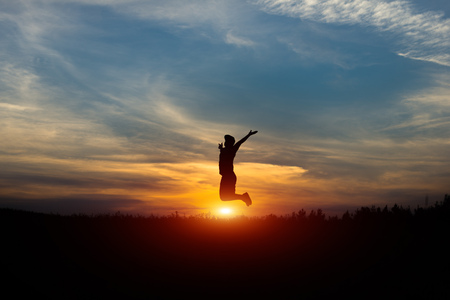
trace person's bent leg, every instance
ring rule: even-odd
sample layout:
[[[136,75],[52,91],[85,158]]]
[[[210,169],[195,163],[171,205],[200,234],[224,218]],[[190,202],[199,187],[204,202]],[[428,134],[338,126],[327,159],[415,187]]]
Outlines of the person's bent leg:
[[[220,184],[220,198],[222,201],[226,201],[241,200],[246,203],[247,207],[248,206],[252,204],[252,202],[248,194],[249,193],[240,194],[236,194],[235,191],[236,177],[234,173],[232,174],[222,176],[222,178]]]

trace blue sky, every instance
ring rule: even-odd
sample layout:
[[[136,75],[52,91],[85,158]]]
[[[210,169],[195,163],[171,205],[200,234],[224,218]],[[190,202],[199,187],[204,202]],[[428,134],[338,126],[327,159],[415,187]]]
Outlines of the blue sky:
[[[226,133],[241,138],[251,129],[260,131],[241,148],[236,159],[237,192],[249,191],[255,204],[248,208],[238,202],[228,203],[236,213],[252,215],[289,213],[304,208],[336,213],[362,206],[381,205],[424,205],[427,194],[433,203],[449,192],[450,98],[450,5],[448,1],[380,1],[376,0],[330,1],[136,1],[106,0],[50,1],[0,1],[0,169],[0,206],[65,213],[124,211],[135,213],[169,213],[176,210],[190,214],[219,210],[225,204],[218,199],[218,144]]]

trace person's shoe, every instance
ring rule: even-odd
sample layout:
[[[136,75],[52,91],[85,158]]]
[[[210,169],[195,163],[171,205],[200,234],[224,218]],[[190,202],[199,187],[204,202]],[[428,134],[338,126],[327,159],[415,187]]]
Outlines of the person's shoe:
[[[244,202],[245,202],[247,206],[250,206],[252,204],[252,200],[251,200],[249,195],[246,191],[243,195],[245,198]]]

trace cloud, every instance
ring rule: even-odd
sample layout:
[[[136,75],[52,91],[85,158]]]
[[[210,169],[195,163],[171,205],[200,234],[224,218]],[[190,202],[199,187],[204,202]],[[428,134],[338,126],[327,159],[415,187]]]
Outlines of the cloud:
[[[218,24],[225,27],[228,23],[231,4],[224,1],[199,1],[189,2],[177,0],[173,0],[171,1],[153,1],[149,3],[138,1],[110,2],[101,2],[101,4],[108,4],[120,11],[147,20],[156,20],[173,22],[179,25],[197,26],[206,23]]]
[[[182,31],[184,35],[188,34],[190,30],[193,30],[202,37],[216,40],[218,37],[227,43],[239,47],[245,46],[246,47],[255,45],[250,39],[241,37],[231,31],[240,31],[245,29],[248,18],[252,13],[251,8],[247,3],[239,1],[211,1],[207,0],[193,1],[168,0],[164,1],[152,1],[148,2],[136,0],[128,1],[95,1],[74,0],[72,3],[88,5],[97,5],[110,7],[120,14],[129,16],[152,22],[157,22],[171,32],[176,33]]]
[[[0,189],[2,193],[0,204],[16,207],[31,207],[40,211],[48,207],[58,207],[67,211],[74,209],[86,213],[96,212],[99,206],[106,207],[111,202],[108,211],[114,210],[129,211],[144,213],[154,213],[155,211],[168,214],[176,210],[189,214],[194,214],[218,209],[225,204],[219,200],[218,191],[220,179],[217,162],[207,161],[176,163],[148,163],[124,161],[114,161],[83,159],[60,159],[41,156],[19,156],[2,154],[0,158],[0,166],[4,171],[0,176]],[[242,193],[246,190],[253,192],[261,205],[260,209],[251,213],[264,213],[263,209],[275,193],[282,198],[292,195],[292,185],[298,184],[306,170],[295,166],[282,166],[258,163],[241,163],[236,166],[240,178],[238,186]],[[237,202],[230,205],[236,205],[236,211],[243,211],[244,206]],[[87,204],[92,199],[92,206]]]
[[[392,113],[392,118],[401,120],[400,121],[382,129],[382,131],[397,134],[401,133],[406,134],[414,134],[415,137],[426,137],[431,138],[446,137],[450,126],[450,77],[448,74],[437,73],[430,76],[433,84],[415,93],[407,93],[399,104],[398,110]]]
[[[251,40],[236,36],[230,31],[226,34],[225,41],[228,45],[229,44],[235,45],[239,47],[251,47],[255,45],[256,44],[252,41]]]
[[[37,110],[37,108],[24,106],[12,104],[6,103],[0,103],[0,110],[4,109],[7,110],[16,111],[33,110]]]
[[[17,110],[19,105],[17,102],[21,102],[29,103],[33,101],[32,99],[41,98],[42,94],[41,93],[39,81],[39,77],[31,71],[21,67],[18,67],[10,63],[0,63],[0,87],[2,88],[1,97],[1,102],[15,102],[17,103],[9,103],[9,108],[12,110],[15,104]],[[2,107],[6,107],[5,103]],[[29,96],[33,95],[33,97]]]
[[[8,61],[14,64],[18,64],[24,66],[24,61],[31,60],[37,61],[44,56],[44,59],[51,57],[52,60],[56,60],[66,68],[73,67],[67,59],[51,46],[58,43],[59,38],[70,37],[76,32],[84,28],[83,25],[78,23],[76,17],[53,6],[46,2],[42,2],[38,4],[32,1],[21,1],[12,5],[15,9],[6,10],[0,13],[0,19],[3,23],[2,25],[12,33],[8,38],[2,40],[2,47],[4,54],[9,54]]]
[[[410,58],[433,62],[443,65],[450,66],[450,20],[444,18],[443,13],[430,11],[426,12],[418,12],[410,2],[404,1],[393,1],[389,2],[377,0],[373,1],[363,0],[347,0],[343,1],[321,0],[311,0],[307,1],[295,0],[260,0],[256,2],[264,12],[326,23],[368,26],[373,28],[382,34],[388,33],[397,39],[400,50],[395,51],[400,55]]]
[[[138,17],[147,21],[168,21],[171,28],[179,26],[186,28],[200,27],[205,28],[213,26],[221,39],[237,47],[249,47],[254,43],[231,30],[238,25],[233,23],[232,5],[227,2],[203,2],[187,3],[183,1],[157,1],[150,4],[140,1],[70,1],[66,4],[72,6],[71,14],[50,0],[37,4],[32,1],[22,1],[13,11],[1,13],[5,21],[16,31],[7,42],[27,55],[19,55],[14,51],[7,54],[9,63],[3,63],[0,71],[2,91],[0,95],[2,120],[4,134],[6,142],[1,147],[7,151],[37,152],[55,155],[86,156],[106,159],[107,157],[128,159],[128,151],[143,151],[137,157],[151,159],[180,160],[187,156],[195,156],[203,151],[197,142],[222,136],[218,132],[219,125],[198,119],[184,108],[187,100],[167,95],[172,91],[181,89],[176,78],[166,79],[169,67],[155,68],[150,59],[141,57],[138,65],[124,66],[113,61],[98,63],[112,50],[100,42],[93,43],[88,37],[92,34],[101,39],[106,32],[83,21],[81,13],[85,8],[76,5],[83,4],[111,7],[122,16]],[[81,47],[73,41],[80,38],[88,43],[91,47]],[[80,58],[95,64],[95,69],[80,63]],[[180,155],[181,141],[186,144]],[[32,114],[26,114],[32,109],[37,111]],[[92,53],[97,53],[92,57],[88,56]]]

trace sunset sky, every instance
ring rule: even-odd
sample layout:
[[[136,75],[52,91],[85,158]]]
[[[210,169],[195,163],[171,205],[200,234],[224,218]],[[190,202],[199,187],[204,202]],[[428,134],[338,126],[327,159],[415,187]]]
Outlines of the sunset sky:
[[[321,208],[326,214],[337,214],[363,206],[424,206],[427,195],[431,204],[442,199],[450,190],[450,3],[446,0],[421,0],[399,1],[378,0],[150,1],[130,0],[0,1],[0,206],[45,212],[70,213],[105,213],[118,211],[135,214],[220,214],[221,208],[230,208],[235,215],[258,216]],[[247,208],[242,201],[224,202],[219,200],[218,145],[226,133],[242,139],[250,130],[259,130],[240,149],[235,160],[238,193],[249,192],[254,204]]]

